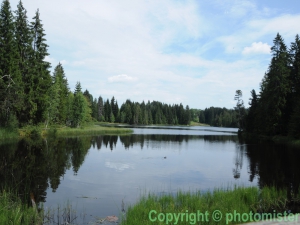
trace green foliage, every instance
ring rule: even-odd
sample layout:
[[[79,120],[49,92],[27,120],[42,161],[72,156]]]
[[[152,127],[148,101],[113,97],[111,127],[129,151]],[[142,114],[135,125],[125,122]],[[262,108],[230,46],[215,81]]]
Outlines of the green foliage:
[[[37,212],[36,210],[37,209],[23,204],[20,198],[10,192],[2,191],[0,194],[0,220],[2,224],[26,225],[30,225],[34,223],[36,224],[40,222],[41,222],[42,215]]]
[[[122,104],[120,110],[119,114],[120,122],[124,123],[133,124],[146,124],[144,125],[153,124],[165,124],[176,125],[174,124],[188,125],[191,120],[191,115],[190,110],[188,106],[184,109],[182,104],[178,105],[176,104],[172,106],[156,101],[151,102],[149,101],[146,105],[144,102],[140,103],[136,102],[131,102],[130,100],[126,100],[126,102]],[[180,120],[177,119],[180,118]]]
[[[30,27],[33,37],[33,41],[32,45],[33,45],[34,54],[30,62],[31,66],[33,69],[30,79],[29,92],[29,98],[36,106],[36,111],[31,113],[31,117],[30,119],[33,124],[37,124],[45,119],[46,112],[49,105],[47,100],[47,96],[50,86],[51,88],[52,80],[50,74],[50,63],[45,61],[45,57],[49,55],[47,51],[48,46],[46,43],[45,35],[42,23],[41,23],[39,11],[37,10],[33,19],[33,23],[32,21]]]
[[[212,107],[208,108],[205,108],[205,110],[201,110],[199,114],[199,119],[200,123],[204,123],[210,125],[210,126],[223,127],[238,127],[238,118],[237,113],[238,111],[234,109],[229,109],[217,107]]]
[[[139,202],[132,206],[131,205],[127,211],[126,216],[122,221],[121,225],[149,224],[153,224],[149,217],[150,210],[155,210],[157,214],[151,214],[152,218],[156,217],[161,213],[165,214],[170,213],[180,215],[184,215],[183,220],[179,219],[178,224],[240,224],[247,221],[239,220],[237,216],[235,220],[230,221],[226,221],[227,216],[220,217],[220,221],[213,220],[211,216],[215,210],[219,210],[223,215],[236,212],[242,214],[252,212],[253,214],[258,213],[266,213],[275,211],[280,212],[285,211],[288,200],[287,192],[285,190],[281,191],[271,187],[265,187],[260,190],[256,187],[234,187],[234,189],[214,189],[213,191],[203,192],[198,191],[194,192],[185,192],[179,191],[174,195],[170,194],[158,195],[152,194],[144,195],[140,198]],[[203,213],[208,212],[209,216],[206,220],[203,216],[197,217],[197,212]],[[166,220],[161,221],[157,220],[154,224],[166,224]],[[196,213],[194,221],[192,216],[186,217],[186,214]],[[169,224],[176,224],[173,216],[173,221],[169,221]],[[198,218],[200,221],[196,221]]]
[[[86,104],[86,100],[81,91],[81,87],[80,82],[77,82],[75,89],[74,98],[72,104],[72,127],[79,127],[82,122],[83,124],[86,114],[85,110]]]
[[[97,120],[101,122],[105,120],[104,117],[104,111],[103,100],[101,96],[99,96],[97,104]]]
[[[62,66],[60,62],[55,68],[54,70],[53,77],[53,81],[54,81],[52,86],[57,86],[58,95],[58,99],[57,100],[59,105],[57,115],[56,122],[62,124],[66,124],[67,119],[68,115],[68,96],[70,92],[67,79],[66,79],[63,67]]]
[[[0,127],[23,127],[29,125],[37,125],[43,123],[45,127],[52,126],[56,124],[60,124],[73,127],[79,127],[91,121],[122,122],[132,124],[163,124],[178,125],[176,124],[189,125],[194,115],[187,105],[184,109],[182,104],[169,105],[156,101],[145,103],[132,102],[128,100],[119,107],[118,103],[114,96],[109,100],[103,101],[102,97],[94,98],[88,90],[82,93],[80,83],[77,84],[73,94],[69,89],[68,84],[63,67],[60,62],[55,68],[52,77],[50,74],[50,63],[45,60],[48,55],[48,47],[45,33],[39,11],[37,10],[31,22],[29,22],[22,1],[19,1],[14,16],[10,8],[10,4],[8,0],[4,0],[1,6],[0,17]]]
[[[21,74],[18,65],[18,56],[17,47],[16,43],[14,29],[15,31],[14,22],[14,18],[11,9],[9,1],[6,0],[2,2],[0,12],[0,118],[1,116],[0,126],[8,126],[9,121],[11,114],[15,115],[20,112],[23,99],[22,92]]]
[[[253,89],[251,92],[251,99],[249,113],[244,120],[246,124],[246,131],[250,133],[256,133],[262,135],[289,135],[300,139],[299,131],[300,119],[299,115],[300,113],[299,107],[300,91],[299,85],[300,83],[300,74],[299,70],[300,66],[300,45],[299,36],[296,34],[295,42],[291,44],[290,50],[288,50],[282,38],[278,33],[273,41],[274,45],[271,49],[272,53],[272,57],[270,65],[262,80],[260,87],[260,93],[258,96]]]
[[[60,87],[59,82],[55,81],[49,89],[48,91],[47,98],[48,108],[47,106],[47,111],[45,111],[46,115],[46,129],[48,125],[48,123],[52,124],[58,122],[59,122],[59,117],[60,113],[59,112],[61,107],[60,102]]]

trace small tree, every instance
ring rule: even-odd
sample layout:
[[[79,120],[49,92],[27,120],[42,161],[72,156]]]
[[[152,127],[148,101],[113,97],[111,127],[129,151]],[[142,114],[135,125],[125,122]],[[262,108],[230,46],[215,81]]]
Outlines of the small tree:
[[[72,119],[72,126],[75,127],[79,127],[80,125],[83,121],[85,117],[85,113],[84,109],[85,103],[85,98],[82,93],[81,91],[81,87],[80,82],[77,82],[75,89],[74,97],[72,107],[73,114]]]
[[[243,130],[244,126],[243,118],[245,113],[245,110],[243,100],[241,99],[242,97],[242,91],[240,90],[236,90],[236,94],[235,95],[234,100],[238,101],[237,102],[235,109],[237,112],[238,128],[241,130]]]

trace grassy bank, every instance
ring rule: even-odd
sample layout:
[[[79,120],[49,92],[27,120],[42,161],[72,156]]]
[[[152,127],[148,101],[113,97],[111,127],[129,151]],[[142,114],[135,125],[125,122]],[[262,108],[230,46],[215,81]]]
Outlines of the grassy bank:
[[[119,134],[117,135],[124,134],[129,134],[133,132],[131,129],[122,128],[106,127],[101,126],[92,124],[88,126],[80,128],[71,128],[67,127],[61,128],[56,128],[48,131],[44,134],[46,135],[50,134],[52,132],[56,132],[57,134],[57,136],[65,136],[92,135],[100,135]]]
[[[26,205],[23,204],[19,198],[14,195],[14,194],[3,191],[0,195],[0,224],[27,225],[39,224],[41,216],[42,215],[37,212],[36,208],[30,207]]]
[[[197,122],[191,121],[190,124],[190,126],[210,126],[210,125]]]
[[[184,126],[182,127],[189,126],[210,126],[210,125],[197,122],[192,121],[191,120],[190,125],[178,125],[162,124],[151,124],[147,125],[143,124],[138,124],[136,125],[145,126]],[[115,123],[99,122],[94,123],[98,125],[109,126],[113,126],[120,125],[131,126],[133,125],[122,123]]]
[[[217,189],[211,192],[178,192],[174,195],[169,194],[163,195],[148,194],[147,196],[143,196],[134,206],[130,206],[120,224],[124,225],[157,224],[218,224],[236,224],[245,223],[250,221],[250,212],[254,213],[252,218],[267,218],[261,216],[275,216],[274,212],[279,213],[283,213],[292,209],[292,211],[299,212],[300,195],[291,197],[294,199],[288,199],[286,191],[277,191],[274,187],[259,189],[256,187],[235,187],[233,190]],[[71,205],[67,204],[66,206],[55,209],[42,210],[38,211],[36,208],[23,204],[17,195],[3,191],[0,195],[0,224],[28,225],[43,224],[67,224],[80,224],[77,219],[80,219]],[[298,206],[298,208],[291,208],[293,204]],[[98,224],[100,220],[92,224]],[[222,218],[218,217],[222,213]],[[176,214],[177,216],[177,223],[176,222]]]
[[[65,127],[59,126],[53,126],[46,129],[42,126],[27,126],[14,131],[10,131],[5,129],[0,129],[0,140],[24,138],[25,137],[30,137],[39,136],[46,137],[50,135],[63,136],[72,136],[93,135],[97,135],[114,134],[118,135],[123,134],[129,134],[133,132],[131,129],[110,127],[97,125],[98,124],[91,123],[79,128],[72,128],[64,126]]]
[[[274,188],[264,188],[261,190],[255,187],[237,187],[232,190],[217,189],[212,192],[208,192],[204,193],[198,192],[193,193],[189,192],[179,192],[175,195],[169,195],[159,196],[152,194],[142,197],[136,205],[129,207],[126,217],[122,222],[122,225],[155,224],[219,224],[237,224],[249,222],[250,218],[247,219],[245,214],[244,219],[241,219],[237,215],[235,218],[230,216],[234,215],[234,210],[236,210],[236,215],[245,213],[249,215],[251,211],[258,214],[257,217],[263,213],[274,213],[274,209],[278,213],[283,213],[289,209],[289,205],[292,201],[287,199],[287,191],[278,191]],[[216,212],[223,215],[219,221],[215,216],[219,216],[213,213]],[[298,202],[300,196],[296,196],[293,200]],[[176,223],[176,217],[177,216],[178,222]]]

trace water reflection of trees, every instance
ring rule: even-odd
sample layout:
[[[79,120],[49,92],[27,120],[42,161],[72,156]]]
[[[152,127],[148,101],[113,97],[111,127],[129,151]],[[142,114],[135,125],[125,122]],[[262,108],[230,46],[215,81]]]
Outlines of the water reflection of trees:
[[[50,185],[54,193],[60,184],[60,178],[65,174],[66,170],[72,168],[75,174],[78,172],[79,168],[82,164],[90,146],[91,141],[91,137],[86,137],[82,138],[76,138],[54,139],[49,140],[43,139],[23,139],[16,143],[6,143],[0,145],[0,189],[8,189],[18,192],[24,201],[30,202],[30,192],[34,195],[36,203],[45,202],[46,196],[46,191]]]
[[[104,145],[106,149],[109,147],[112,151],[116,146],[119,139],[120,143],[127,149],[139,144],[142,150],[144,146],[150,147],[150,143],[160,143],[160,145],[166,145],[172,143],[180,144],[185,143],[192,140],[203,140],[209,142],[237,142],[238,140],[237,136],[229,135],[225,136],[213,135],[207,136],[185,135],[168,135],[152,134],[147,135],[120,135],[122,136],[109,135],[93,137],[92,144],[93,148],[97,148],[99,151]]]
[[[246,150],[246,154],[249,161],[249,180],[252,182],[256,176],[258,180],[258,185],[261,187],[266,186],[270,186],[274,185],[279,188],[287,188],[289,193],[298,193],[299,189],[300,179],[300,166],[299,162],[300,154],[300,149],[293,147],[285,145],[281,145],[272,143],[262,143],[258,144],[248,144]]]
[[[243,164],[243,158],[245,150],[245,146],[247,146],[241,143],[238,143],[236,146],[235,152],[236,152],[234,160],[235,168],[233,170],[233,176],[235,179],[239,179],[240,177],[240,172],[242,168]]]

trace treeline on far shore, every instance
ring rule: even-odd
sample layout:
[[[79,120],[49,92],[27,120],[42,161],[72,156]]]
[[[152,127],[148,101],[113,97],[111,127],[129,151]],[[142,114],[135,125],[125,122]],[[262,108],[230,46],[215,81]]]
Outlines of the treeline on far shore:
[[[237,128],[238,126],[238,119],[239,119],[238,115],[238,111],[235,109],[228,109],[224,107],[223,108],[219,107],[212,107],[214,106],[207,108],[203,109],[205,110],[197,109],[191,109],[191,117],[192,121],[210,125],[210,126],[221,127],[233,127]]]
[[[39,11],[37,10],[33,18],[32,22],[28,22],[26,11],[21,0],[17,6],[17,10],[12,11],[9,0],[3,0],[0,11],[0,44],[1,48],[0,55],[0,128],[7,128],[12,129],[29,125],[39,125],[43,124],[46,128],[52,124],[59,124],[71,127],[78,127],[87,122],[95,121],[114,122],[133,124],[180,124],[185,125],[190,123],[190,113],[189,106],[185,107],[181,104],[168,105],[157,101],[139,103],[128,100],[119,107],[117,102],[113,96],[111,100],[103,100],[101,96],[94,99],[87,89],[84,93],[82,90],[80,82],[77,83],[74,92],[70,91],[63,67],[60,63],[56,66],[52,75],[50,72],[51,64],[45,60],[49,54],[44,31]]]

